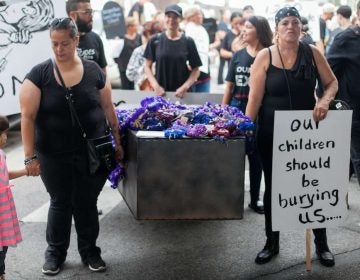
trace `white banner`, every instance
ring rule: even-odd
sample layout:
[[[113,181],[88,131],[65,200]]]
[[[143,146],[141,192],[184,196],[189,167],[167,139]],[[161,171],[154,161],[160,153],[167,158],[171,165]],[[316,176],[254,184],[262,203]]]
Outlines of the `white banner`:
[[[272,226],[274,231],[296,229],[319,228],[337,226],[346,219],[347,211],[345,199],[349,183],[350,142],[352,111],[329,111],[326,119],[318,123],[313,122],[312,111],[275,111],[275,117],[273,155],[272,186]]]
[[[65,5],[65,1],[45,0],[35,0],[31,1],[23,1],[0,7],[0,114],[5,115],[15,114],[20,112],[18,99],[19,89],[26,75],[32,67],[48,58],[52,57],[52,53],[48,28],[54,17],[66,17]]]

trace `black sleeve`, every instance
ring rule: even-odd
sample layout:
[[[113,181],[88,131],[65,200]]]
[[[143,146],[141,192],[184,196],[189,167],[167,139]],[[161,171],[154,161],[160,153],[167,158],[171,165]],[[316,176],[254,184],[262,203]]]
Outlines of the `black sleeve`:
[[[328,52],[327,57],[328,62],[332,70],[337,78],[338,80],[341,76],[342,70],[344,66],[344,63],[346,63],[347,54],[347,50],[345,45],[347,40],[348,40],[346,36],[346,32],[342,32],[335,36],[334,40]]]
[[[189,37],[185,37],[187,38],[187,46],[189,55],[188,56],[188,60],[191,67],[194,68],[201,66],[202,64],[201,60],[196,47],[195,43],[193,39]]]
[[[24,78],[29,80],[40,89],[41,88],[43,84],[44,71],[44,62],[33,67],[30,71]]]
[[[154,34],[150,39],[147,44],[143,55],[145,58],[150,60],[154,62],[156,59],[156,43],[157,43],[159,39],[159,35],[158,34]]]
[[[100,37],[98,38],[99,42],[99,59],[98,63],[101,68],[105,68],[107,65],[107,63],[105,55],[103,43]]]

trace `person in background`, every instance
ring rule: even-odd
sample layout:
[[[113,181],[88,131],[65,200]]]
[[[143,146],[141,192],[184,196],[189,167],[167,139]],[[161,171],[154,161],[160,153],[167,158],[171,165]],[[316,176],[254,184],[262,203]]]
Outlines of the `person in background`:
[[[157,10],[155,6],[150,0],[144,2],[143,17],[143,23],[149,22],[149,21],[153,20],[153,19],[157,12]]]
[[[6,162],[6,156],[3,150],[2,150],[6,144],[7,140],[7,135],[9,127],[9,122],[7,117],[0,115],[0,168],[1,172],[0,183],[0,201],[1,205],[0,218],[0,225],[1,229],[0,234],[0,280],[5,280],[5,259],[9,246],[14,247],[23,240],[22,239],[14,201],[11,190],[12,185],[8,181],[22,176],[29,175],[27,169],[23,168],[19,170],[8,170]]]
[[[279,231],[273,231],[272,226],[271,200],[274,120],[275,110],[313,110],[313,121],[322,121],[326,117],[330,102],[334,99],[337,89],[337,81],[325,58],[318,48],[302,43],[299,39],[301,31],[301,19],[296,7],[286,7],[279,10],[275,16],[276,28],[275,45],[260,51],[257,55],[251,69],[250,78],[250,91],[245,114],[254,121],[258,118],[257,122],[258,126],[256,139],[265,177],[265,186],[264,203],[265,213],[266,243],[264,247],[257,255],[255,262],[260,265],[268,262],[279,253]],[[325,266],[333,266],[335,262],[334,257],[329,248],[327,242],[326,228],[314,229],[316,252],[321,263]],[[324,88],[323,95],[317,100],[314,95],[316,83],[316,72],[315,63]]]
[[[100,37],[96,33],[92,31],[93,17],[93,11],[91,7],[90,0],[68,0],[66,3],[66,11],[69,17],[76,23],[80,36],[79,43],[77,49],[78,55],[82,58],[94,61],[106,72],[107,61],[106,61],[104,49],[102,41]]]
[[[327,26],[327,22],[329,21],[333,18],[335,11],[335,7],[334,5],[330,3],[325,3],[322,8],[323,12],[319,19],[320,27],[320,39],[321,40],[316,43],[317,46],[321,51],[323,54],[325,51],[325,49],[329,39],[330,34],[330,30]]]
[[[219,53],[219,58],[220,56],[219,62],[218,75],[217,82],[219,85],[224,83],[223,74],[224,68],[227,60],[225,58],[221,57],[220,53],[221,45],[226,35],[230,29],[230,25],[229,23],[231,14],[229,9],[228,11],[228,9],[224,11],[220,9],[221,17],[218,23],[215,39],[214,45],[210,46],[212,48],[216,48]]]
[[[41,178],[50,197],[50,203],[46,231],[46,240],[48,245],[45,252],[45,262],[42,268],[43,275],[57,275],[65,262],[70,241],[72,218],[74,218],[79,253],[82,261],[91,271],[100,272],[106,270],[106,265],[101,256],[101,250],[96,244],[99,233],[99,223],[97,205],[97,199],[107,178],[108,173],[105,167],[100,167],[94,174],[90,174],[89,167],[87,146],[82,132],[70,111],[68,102],[72,102],[88,139],[97,138],[104,135],[109,125],[114,138],[116,160],[120,161],[123,157],[123,151],[121,146],[118,123],[111,97],[111,88],[106,79],[105,73],[95,62],[80,58],[77,53],[76,49],[79,42],[79,36],[76,24],[69,18],[55,18],[50,26],[49,32],[54,57],[34,66],[26,76],[20,91],[21,131],[26,165],[29,175],[38,175],[41,168]],[[56,64],[67,89],[63,87],[59,76],[54,69]]]
[[[145,50],[144,55],[146,59],[145,66],[145,72],[156,95],[160,96],[164,96],[166,91],[174,91],[177,97],[183,98],[199,76],[199,69],[201,62],[196,46],[192,38],[186,36],[183,32],[179,30],[179,25],[182,18],[182,8],[175,4],[165,7],[165,17],[166,31],[152,37],[148,43]],[[155,69],[155,75],[152,73],[152,64],[156,62]]]
[[[203,21],[203,16],[201,10],[199,6],[194,6],[187,9],[184,13],[184,18],[186,21],[185,29],[184,29],[186,36],[191,37],[194,41],[201,60],[202,66],[198,69],[200,70],[200,74],[197,80],[192,87],[191,92],[210,93],[210,75],[209,54],[208,56],[210,43],[209,39],[209,35],[206,30],[202,25]]]
[[[231,48],[233,40],[240,34],[243,27],[244,21],[242,14],[238,12],[233,12],[230,17],[231,29],[232,30],[228,31],[223,41],[222,42],[220,50],[220,56],[228,62],[229,62],[233,55],[233,52]]]
[[[222,104],[236,107],[245,113],[249,91],[249,79],[251,66],[257,54],[261,49],[269,47],[272,43],[272,32],[268,22],[264,17],[258,16],[250,16],[244,24],[243,35],[243,39],[247,46],[241,50],[234,53],[233,57],[230,61],[228,73],[226,79],[226,85],[224,95],[222,100]],[[260,194],[262,171],[260,159],[256,147],[253,150],[248,152],[250,183],[250,202],[249,207],[259,214],[264,214],[263,202],[259,200]]]
[[[245,47],[246,47],[246,45],[243,40],[242,37],[242,32],[239,32],[241,33],[237,36],[236,36],[231,45],[231,48],[232,52],[235,52]],[[254,8],[250,5],[245,5],[242,11],[244,21],[245,19],[246,21],[249,17],[254,16],[255,10],[254,12]]]
[[[331,31],[328,43],[326,47],[326,53],[328,52],[334,40],[335,36],[352,25],[351,21],[352,11],[351,7],[347,5],[341,5],[336,11],[336,19],[339,26],[333,30]]]
[[[135,18],[137,26],[142,24],[142,20],[144,9],[144,3],[148,0],[139,0],[134,3],[129,11],[128,16],[128,17],[132,17]]]
[[[242,10],[243,18],[246,20],[252,16],[256,15],[255,14],[255,13],[254,9],[252,5],[247,5],[245,6],[244,6]]]
[[[138,29],[137,23],[134,17],[128,17],[125,19],[126,29],[126,33],[123,39],[123,46],[121,51],[119,57],[114,59],[118,66],[121,80],[121,88],[123,89],[134,90],[134,82],[129,80],[126,75],[126,70],[131,56],[133,52],[137,47],[141,46],[142,42],[141,35],[137,33],[137,27]]]
[[[351,161],[360,186],[360,89],[356,86],[360,76],[360,29],[359,25],[354,25],[356,26],[349,27],[336,36],[327,54],[327,59],[339,82],[339,90],[336,97],[348,103],[353,112],[352,117],[351,140]],[[357,16],[360,20],[360,1],[357,2]]]
[[[315,45],[315,43],[312,38],[310,34],[308,33],[309,29],[308,22],[307,18],[302,16],[301,19],[301,30],[300,41],[304,42],[303,43]]]
[[[162,26],[160,22],[156,21],[149,21],[151,22],[146,22],[143,26],[142,36],[142,40],[143,44],[135,49],[132,54],[126,69],[126,75],[129,80],[134,83],[136,90],[149,91],[153,90],[145,74],[145,59],[143,56],[145,49],[149,39],[155,34],[162,32]]]

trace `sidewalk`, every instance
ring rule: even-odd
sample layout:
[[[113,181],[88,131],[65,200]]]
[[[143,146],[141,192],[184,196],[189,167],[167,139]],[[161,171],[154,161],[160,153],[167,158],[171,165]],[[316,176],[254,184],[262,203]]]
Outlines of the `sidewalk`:
[[[228,279],[360,279],[360,190],[356,180],[352,179],[349,195],[350,206],[349,217],[345,225],[328,230],[329,245],[336,257],[336,265],[332,268],[322,267],[312,251],[312,272],[305,272],[305,232],[281,232],[280,253],[271,263],[259,266],[253,262],[258,251],[262,249],[265,241],[264,226],[264,216],[255,213],[246,207],[243,220],[223,220],[153,221],[135,220],[122,199],[111,212],[102,218],[98,244],[102,249],[102,255],[108,266],[107,273],[93,273],[83,266],[77,253],[75,229],[72,230],[72,238],[67,260],[61,273],[54,277],[43,276],[40,269],[43,262],[43,253],[45,249],[45,223],[25,223],[21,225],[24,241],[15,249],[10,248],[7,259],[7,279],[110,279],[143,280]],[[42,189],[42,186],[30,187],[27,194],[30,198],[37,193],[36,188]],[[41,184],[35,178],[31,186]],[[117,190],[113,190],[113,196],[120,196]],[[20,186],[24,182],[19,179],[16,184]],[[249,199],[247,191],[245,206]]]

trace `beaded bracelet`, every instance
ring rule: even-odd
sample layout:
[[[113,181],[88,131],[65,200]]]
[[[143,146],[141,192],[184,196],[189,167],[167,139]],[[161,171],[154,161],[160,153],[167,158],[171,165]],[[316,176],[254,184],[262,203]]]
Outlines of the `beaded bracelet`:
[[[34,155],[30,157],[25,159],[24,162],[25,165],[27,165],[33,161],[37,159],[37,155],[35,153]]]

